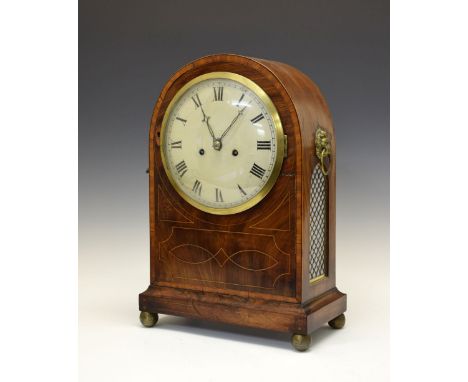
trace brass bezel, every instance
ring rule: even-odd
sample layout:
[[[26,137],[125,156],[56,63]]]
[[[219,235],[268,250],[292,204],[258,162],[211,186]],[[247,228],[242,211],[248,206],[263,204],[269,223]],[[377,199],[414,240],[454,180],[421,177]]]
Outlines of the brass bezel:
[[[248,78],[238,74],[230,72],[211,72],[199,76],[193,79],[179,89],[169,104],[165,112],[161,126],[160,141],[160,152],[163,165],[166,174],[170,182],[179,195],[187,202],[196,208],[205,212],[217,215],[229,215],[242,212],[256,205],[268,194],[275,184],[281,169],[284,157],[284,133],[279,114],[273,102],[263,89],[253,81]],[[254,197],[242,204],[228,208],[218,208],[207,206],[193,199],[181,189],[174,179],[167,165],[164,151],[165,139],[165,131],[168,118],[177,102],[189,88],[203,81],[216,78],[227,79],[236,81],[247,87],[259,97],[266,107],[271,116],[275,128],[277,147],[277,153],[275,163],[270,177],[261,190]]]

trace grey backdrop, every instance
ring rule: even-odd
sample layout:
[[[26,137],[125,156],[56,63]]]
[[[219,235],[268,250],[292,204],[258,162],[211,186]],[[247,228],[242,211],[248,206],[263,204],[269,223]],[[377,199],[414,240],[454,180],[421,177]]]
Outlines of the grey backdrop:
[[[207,54],[226,52],[282,61],[297,67],[311,77],[320,87],[328,102],[334,118],[337,140],[338,208],[338,235],[349,228],[347,222],[366,225],[366,229],[373,229],[373,225],[367,226],[366,221],[388,219],[389,201],[389,3],[385,0],[235,1],[177,1],[81,0],[79,4],[79,203],[81,240],[86,238],[87,228],[108,229],[109,224],[130,230],[147,222],[147,182],[146,178],[148,130],[152,109],[162,87],[172,73],[189,61]]]
[[[328,101],[335,122],[337,145],[337,282],[340,289],[348,294],[347,330],[332,338],[326,329],[314,333],[314,343],[340,343],[331,353],[317,346],[310,356],[321,358],[313,365],[316,378],[347,381],[358,375],[360,380],[383,381],[388,374],[389,134],[389,2],[380,0],[238,1],[80,0],[79,7],[79,271],[80,376],[84,380],[108,380],[110,372],[114,381],[135,380],[135,369],[145,378],[172,372],[170,366],[175,359],[191,359],[200,353],[205,361],[215,357],[221,368],[225,366],[216,349],[215,341],[200,341],[200,335],[222,338],[223,348],[243,365],[251,364],[250,346],[237,353],[232,353],[246,341],[268,346],[255,356],[258,368],[283,365],[290,355],[276,348],[289,349],[287,336],[259,334],[255,331],[205,323],[194,324],[170,317],[160,318],[162,331],[146,332],[139,327],[137,295],[147,287],[149,280],[149,247],[147,161],[148,130],[152,109],[162,87],[172,73],[189,61],[211,53],[235,53],[285,62],[302,70],[318,84]],[[302,377],[300,368],[286,371],[289,379]],[[192,369],[179,369],[183,380],[193,377]],[[209,344],[199,352],[192,352],[204,343]],[[239,380],[234,372],[230,380]],[[296,360],[291,358],[290,365],[296,365]]]

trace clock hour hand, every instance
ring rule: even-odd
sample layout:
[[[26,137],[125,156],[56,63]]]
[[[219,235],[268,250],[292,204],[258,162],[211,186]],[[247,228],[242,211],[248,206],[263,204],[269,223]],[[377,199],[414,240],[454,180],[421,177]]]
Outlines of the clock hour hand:
[[[213,148],[218,151],[220,151],[222,147],[222,143],[220,137],[219,139],[215,137],[213,130],[210,125],[209,122],[210,117],[206,115],[204,111],[202,106],[200,105],[201,110],[203,114],[203,118],[202,122],[205,122],[207,126],[211,136],[213,140]]]
[[[203,107],[204,106],[200,105],[200,109],[201,109],[203,116],[203,118],[202,122],[206,123],[210,134],[214,142],[215,138],[216,139],[213,131],[209,123],[209,119],[210,117],[206,115],[203,109]]]

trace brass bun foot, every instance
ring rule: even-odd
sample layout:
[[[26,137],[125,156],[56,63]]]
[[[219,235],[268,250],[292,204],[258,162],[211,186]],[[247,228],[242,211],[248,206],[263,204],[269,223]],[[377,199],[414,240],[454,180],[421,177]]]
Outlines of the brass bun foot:
[[[144,311],[141,311],[140,316],[140,321],[144,327],[152,327],[157,323],[158,319],[158,314]]]
[[[344,327],[346,319],[344,314],[341,314],[330,321],[328,322],[329,326],[333,328],[334,329],[341,329]]]
[[[291,343],[294,348],[299,351],[306,351],[310,346],[311,340],[311,336],[309,335],[293,334],[291,338]]]

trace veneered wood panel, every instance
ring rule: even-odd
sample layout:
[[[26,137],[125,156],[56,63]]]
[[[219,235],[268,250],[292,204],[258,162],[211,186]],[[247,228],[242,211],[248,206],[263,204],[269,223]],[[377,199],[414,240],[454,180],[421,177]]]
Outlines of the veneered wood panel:
[[[154,109],[150,127],[149,162],[151,258],[151,287],[140,296],[140,310],[148,309],[157,312],[216,319],[230,323],[224,302],[234,308],[236,298],[242,298],[243,305],[237,307],[241,320],[240,324],[301,333],[313,330],[321,323],[346,310],[346,296],[335,289],[335,137],[330,113],[323,97],[318,88],[306,75],[286,64],[234,55],[221,54],[202,58],[183,67],[172,76],[163,89]],[[257,205],[239,214],[222,216],[200,211],[183,200],[173,189],[164,171],[159,150],[159,138],[162,120],[170,101],[180,88],[195,77],[214,71],[226,71],[243,75],[258,84],[270,97],[278,110],[288,142],[287,154],[277,181],[270,193]],[[326,130],[331,142],[332,151],[330,172],[328,176],[328,273],[326,279],[310,285],[308,275],[310,178],[317,161],[314,144],[315,132],[319,126]],[[267,307],[276,306],[278,310],[262,323],[261,312]],[[192,307],[195,301],[199,301],[195,314]]]

